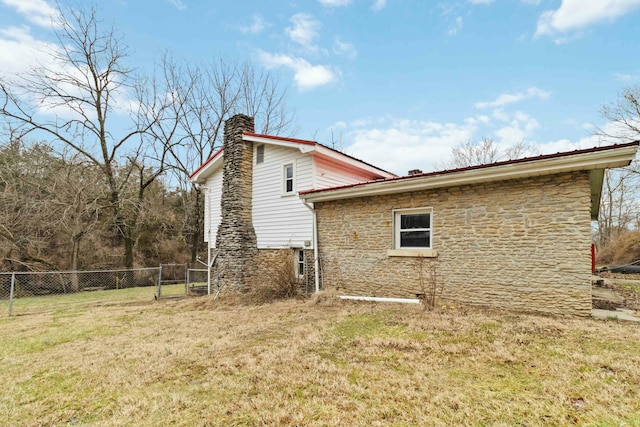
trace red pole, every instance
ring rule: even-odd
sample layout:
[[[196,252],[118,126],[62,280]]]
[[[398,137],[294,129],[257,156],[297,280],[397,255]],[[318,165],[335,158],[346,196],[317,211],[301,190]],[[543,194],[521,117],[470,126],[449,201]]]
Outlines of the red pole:
[[[595,248],[595,244],[593,242],[591,245],[591,266],[592,274],[595,274],[596,268]]]

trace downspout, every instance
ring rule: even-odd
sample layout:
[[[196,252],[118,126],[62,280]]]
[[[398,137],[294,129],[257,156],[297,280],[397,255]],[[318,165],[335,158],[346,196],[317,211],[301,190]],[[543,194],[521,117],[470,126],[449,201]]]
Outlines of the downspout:
[[[320,290],[319,281],[319,268],[318,243],[317,220],[317,215],[314,206],[309,204],[306,200],[302,199],[303,204],[312,212],[312,221],[313,225],[312,230],[313,230],[312,234],[314,255],[314,271],[315,291],[317,294]]]
[[[210,228],[207,233],[208,233],[207,250],[207,295],[211,295],[211,270],[212,266],[211,257],[211,251],[210,232]]]
[[[212,266],[211,253],[211,229],[210,220],[211,222],[210,213],[210,209],[206,209],[207,213],[209,214],[209,218],[204,220],[209,224],[207,232],[207,240],[207,295],[211,295],[211,270]],[[209,188],[210,187],[203,186],[199,187],[206,192],[205,197],[205,203],[210,205]]]

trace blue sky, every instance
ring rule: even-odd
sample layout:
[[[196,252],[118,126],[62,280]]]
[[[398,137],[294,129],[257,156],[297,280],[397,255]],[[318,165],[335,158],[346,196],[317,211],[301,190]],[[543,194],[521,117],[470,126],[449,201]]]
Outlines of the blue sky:
[[[405,0],[207,1],[183,0],[104,0],[97,5],[105,22],[114,24],[134,53],[129,59],[133,66],[150,69],[167,49],[175,58],[198,62],[223,57],[233,61],[249,61],[278,75],[288,94],[288,105],[296,111],[298,130],[295,136],[327,143],[342,136],[344,151],[399,174],[411,169],[431,170],[448,157],[452,147],[488,136],[504,147],[523,141],[535,145],[533,155],[595,146],[600,142],[592,136],[593,126],[609,127],[599,113],[601,105],[614,101],[621,89],[640,83],[640,0],[470,0],[448,1]],[[54,11],[52,0],[0,0],[0,75],[21,70],[34,61],[33,47],[45,48],[53,41],[48,15]]]

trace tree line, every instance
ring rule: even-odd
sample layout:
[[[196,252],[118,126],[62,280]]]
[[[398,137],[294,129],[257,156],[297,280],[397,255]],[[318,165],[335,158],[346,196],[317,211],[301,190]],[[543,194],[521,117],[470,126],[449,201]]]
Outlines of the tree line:
[[[4,121],[0,152],[0,193],[2,208],[0,223],[0,253],[3,269],[72,269],[94,267],[147,265],[176,260],[193,262],[202,250],[203,232],[203,198],[200,189],[189,182],[188,175],[222,145],[223,122],[237,111],[254,116],[259,132],[285,134],[293,131],[294,113],[286,104],[286,92],[271,74],[258,70],[252,64],[221,60],[200,64],[181,63],[166,52],[150,75],[130,65],[130,51],[121,34],[100,20],[97,9],[62,8],[59,4],[55,25],[57,49],[44,53],[39,65],[22,74],[0,79],[0,116]]]

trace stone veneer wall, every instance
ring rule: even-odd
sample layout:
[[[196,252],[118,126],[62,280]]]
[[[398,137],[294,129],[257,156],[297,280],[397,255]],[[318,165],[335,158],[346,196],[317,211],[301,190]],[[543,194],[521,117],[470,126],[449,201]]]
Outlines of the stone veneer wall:
[[[305,274],[304,278],[300,279],[302,288],[304,291],[310,294],[315,292],[315,280],[314,257],[314,250],[310,249],[305,249],[304,252],[305,262],[304,260],[305,268]]]
[[[218,250],[218,254],[214,268],[217,268],[220,285],[237,290],[245,290],[249,284],[252,272],[250,267],[257,252],[257,245],[256,236],[252,221],[252,201],[253,147],[252,142],[242,141],[242,131],[254,132],[254,118],[243,115],[236,115],[225,122],[224,131],[224,140],[223,179],[221,201],[221,222],[218,228],[216,244]]]
[[[441,298],[476,304],[531,311],[588,316],[591,310],[590,251],[590,189],[588,172],[583,171],[557,175],[417,192],[316,203],[318,222],[320,256],[325,285],[336,285],[344,295],[415,298],[417,293],[422,293],[432,263],[437,269],[437,285],[442,288]],[[389,257],[386,250],[392,249],[392,209],[410,208],[433,207],[433,249],[437,250],[438,258]]]
[[[285,248],[283,249],[259,249],[253,258],[251,266],[252,278],[250,279],[252,287],[269,286],[271,281],[280,279],[283,271],[290,273],[290,280],[298,282],[301,293],[305,293],[308,279],[310,293],[314,292],[315,288],[313,266],[313,250],[305,250],[305,277],[299,279],[295,275],[295,269],[296,265],[294,256],[295,254],[294,249]]]

